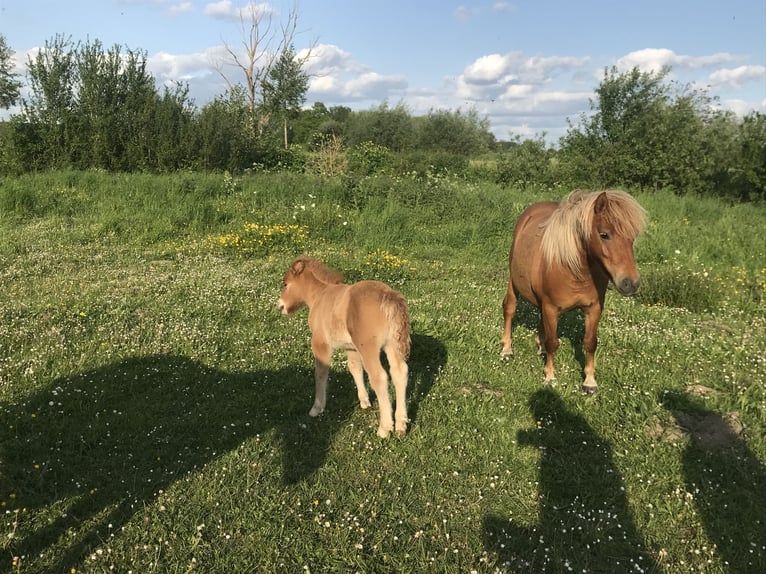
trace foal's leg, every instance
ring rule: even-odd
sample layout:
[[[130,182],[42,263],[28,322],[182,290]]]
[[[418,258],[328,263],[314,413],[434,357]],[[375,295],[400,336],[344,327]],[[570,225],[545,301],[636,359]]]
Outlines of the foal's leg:
[[[310,416],[315,417],[319,415],[324,411],[326,404],[326,393],[332,350],[328,344],[324,341],[312,338],[311,345],[313,353],[315,357],[315,396],[314,403],[309,413]]]
[[[595,354],[598,342],[597,337],[597,333],[601,312],[601,308],[589,308],[584,312],[585,320],[585,333],[583,342],[583,346],[585,351],[585,362],[584,371],[585,379],[582,386],[583,391],[588,394],[592,394],[597,392],[597,383],[595,377]]]
[[[362,360],[369,377],[370,385],[373,389],[377,397],[379,408],[379,427],[377,433],[379,437],[386,438],[390,432],[394,429],[394,425],[392,413],[392,406],[390,400],[388,388],[388,376],[380,361],[380,349],[374,345],[367,345],[367,351],[362,352]]]
[[[395,430],[398,435],[402,436],[406,433],[407,425],[409,421],[407,413],[406,398],[406,393],[408,374],[408,366],[406,360],[397,350],[394,345],[387,345],[385,350],[388,361],[391,374],[391,378],[394,385],[396,398],[395,415]]]
[[[501,353],[501,358],[507,358],[513,355],[512,344],[512,321],[516,311],[517,305],[517,296],[514,290],[513,285],[511,280],[509,280],[507,292],[503,301],[503,306],[504,328],[503,336],[501,341],[503,346]]]
[[[362,409],[367,409],[371,405],[366,387],[364,381],[364,370],[360,354],[356,351],[349,350],[347,352],[348,368],[353,377],[357,390],[359,402]]]
[[[544,371],[546,384],[555,382],[554,356],[559,346],[559,342],[557,334],[558,312],[555,306],[543,305],[541,309],[541,321],[542,331],[540,335],[543,339],[544,346],[540,349],[545,355],[545,362]]]

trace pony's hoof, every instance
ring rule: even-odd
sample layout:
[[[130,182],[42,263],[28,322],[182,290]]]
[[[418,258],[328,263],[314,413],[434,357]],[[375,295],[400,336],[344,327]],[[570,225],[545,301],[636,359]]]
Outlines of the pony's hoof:
[[[514,356],[512,351],[502,351],[500,355],[501,360],[504,361],[509,361]]]
[[[385,439],[388,438],[389,434],[390,431],[382,428],[378,428],[377,432],[377,436],[381,438],[381,439]]]
[[[589,385],[583,384],[582,387],[584,394],[589,395],[593,395],[597,393],[599,388],[595,385]]]
[[[314,417],[321,415],[324,409],[313,406],[309,412],[309,416]]]
[[[404,437],[406,434],[406,429],[397,429],[396,432],[397,436],[402,437]]]
[[[363,409],[367,409],[371,407],[371,404],[369,400],[365,401],[361,401],[360,399],[360,408]]]
[[[543,384],[546,386],[554,386],[557,384],[557,380],[554,376],[553,378],[547,378],[545,379]]]

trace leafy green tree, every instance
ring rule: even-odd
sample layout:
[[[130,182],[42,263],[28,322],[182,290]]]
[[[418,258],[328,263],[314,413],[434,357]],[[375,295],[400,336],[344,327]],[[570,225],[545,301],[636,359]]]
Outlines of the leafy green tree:
[[[308,76],[303,70],[304,61],[297,58],[292,45],[283,50],[278,58],[268,72],[267,76],[262,83],[263,106],[269,116],[280,120],[283,133],[283,143],[286,150],[289,146],[288,129],[288,122],[295,119],[299,114],[301,107],[305,101],[308,88]]]
[[[592,115],[582,115],[579,127],[571,126],[566,136],[561,139],[560,159],[570,182],[590,187],[631,186],[646,189],[665,189],[676,193],[699,192],[721,193],[714,182],[717,172],[720,178],[722,167],[734,160],[725,152],[738,146],[732,117],[716,109],[715,102],[706,92],[666,81],[670,68],[656,72],[641,72],[637,67],[625,73],[614,68],[605,71],[604,77],[596,92],[597,99],[591,102]]]
[[[750,201],[766,200],[766,115],[758,112],[752,112],[739,120],[732,112],[719,114],[706,128],[705,136],[706,148],[705,156],[708,160],[710,174],[708,191],[737,200]]]
[[[643,180],[648,172],[648,166],[644,164],[648,140],[658,109],[666,102],[667,90],[663,80],[670,71],[667,67],[659,72],[641,72],[637,67],[626,73],[620,73],[615,66],[604,71],[604,77],[596,90],[596,100],[591,100],[592,115],[581,115],[581,128],[571,128],[561,143],[574,179],[598,186],[625,185]]]
[[[392,108],[385,102],[371,110],[352,113],[347,120],[346,135],[346,146],[353,147],[368,141],[393,151],[401,151],[413,148],[415,140],[415,130],[411,115],[404,104],[400,103]]]
[[[250,115],[248,99],[244,89],[240,86],[233,86],[223,96],[219,96],[199,110],[194,120],[196,159],[197,167],[208,170],[227,170],[235,172],[251,167],[256,160],[256,139],[249,122]]]
[[[494,141],[494,137],[489,130],[489,120],[485,118],[480,118],[475,108],[471,108],[468,112],[443,110],[433,110],[426,116],[417,120],[416,147],[423,150],[439,150],[466,157],[483,153],[489,150]]]
[[[74,108],[77,78],[77,70],[75,60],[75,52],[77,45],[70,38],[59,34],[46,42],[44,48],[36,53],[35,58],[29,58],[27,66],[27,75],[31,92],[30,98],[22,98],[24,123],[30,124],[31,128],[23,130],[28,137],[18,142],[23,145],[28,144],[21,152],[32,169],[44,167],[68,165],[69,159],[69,142],[71,134],[71,119]]]
[[[556,168],[555,151],[547,146],[543,136],[532,139],[523,140],[517,136],[498,156],[496,176],[496,181],[503,186],[513,186],[524,187],[537,184],[544,185],[552,185],[558,181],[559,175]]]
[[[41,169],[53,167],[96,168],[116,171],[173,169],[189,163],[189,130],[193,113],[188,103],[188,89],[182,85],[159,96],[153,76],[148,72],[146,52],[123,49],[117,45],[107,51],[98,40],[81,44],[60,35],[50,40],[28,65],[31,96],[23,101],[23,111],[18,121],[12,123],[13,158],[5,163],[32,169]]]
[[[21,82],[16,79],[17,75],[12,72],[12,59],[14,52],[7,44],[4,35],[0,34],[0,108],[8,109],[17,103],[21,86]]]

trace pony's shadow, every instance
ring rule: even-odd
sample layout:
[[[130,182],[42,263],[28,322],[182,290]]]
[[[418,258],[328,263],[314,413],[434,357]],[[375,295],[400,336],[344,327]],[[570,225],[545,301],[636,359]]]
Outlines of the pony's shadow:
[[[62,509],[54,521],[28,529],[19,529],[7,547],[13,556],[39,556],[55,545],[57,554],[50,571],[65,571],[82,560],[110,531],[115,532],[172,483],[245,443],[251,437],[273,433],[281,449],[275,472],[288,485],[309,479],[324,463],[335,436],[359,404],[349,374],[347,382],[337,371],[333,375],[339,388],[324,416],[314,419],[307,415],[314,396],[313,370],[310,366],[237,373],[224,372],[181,356],[159,355],[125,359],[110,365],[53,381],[48,387],[15,404],[0,404],[3,421],[0,431],[0,500],[13,496],[13,504],[29,513],[48,507]],[[416,338],[415,343],[437,351],[432,360],[419,348],[410,367],[415,384],[413,391],[414,411],[430,389],[440,360],[444,360],[443,346],[430,338]]]
[[[669,411],[689,440],[682,454],[683,471],[688,492],[693,493],[693,499],[707,535],[730,572],[766,572],[766,520],[766,463],[758,459],[743,441],[735,420],[725,418],[714,411],[704,408],[694,398],[682,393],[663,393],[659,400]]]
[[[537,426],[533,429],[519,432],[518,443],[539,449],[541,458],[539,475],[538,520],[534,526],[521,526],[510,517],[493,514],[485,517],[483,524],[485,548],[496,556],[498,565],[518,572],[564,571],[600,571],[608,557],[611,562],[608,572],[650,571],[655,564],[649,553],[644,550],[644,544],[632,520],[622,482],[613,461],[609,445],[595,433],[582,417],[568,409],[554,390],[545,388],[531,395],[529,406]]]

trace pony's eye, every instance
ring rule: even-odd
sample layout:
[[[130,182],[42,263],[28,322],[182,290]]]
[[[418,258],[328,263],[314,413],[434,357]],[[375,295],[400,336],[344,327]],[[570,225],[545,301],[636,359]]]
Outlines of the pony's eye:
[[[602,232],[598,234],[602,240],[608,240],[610,239],[610,235],[609,234],[605,232]]]

